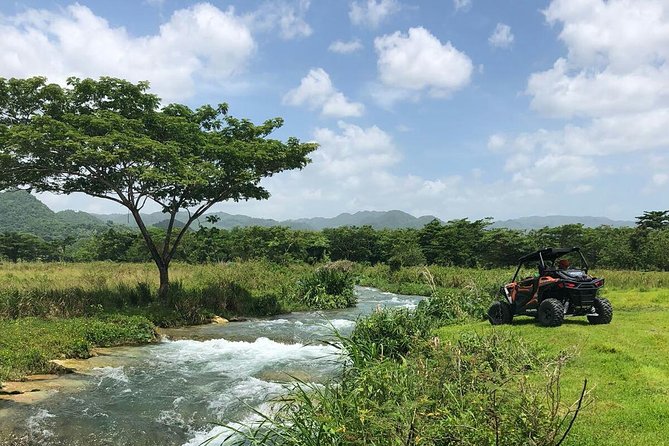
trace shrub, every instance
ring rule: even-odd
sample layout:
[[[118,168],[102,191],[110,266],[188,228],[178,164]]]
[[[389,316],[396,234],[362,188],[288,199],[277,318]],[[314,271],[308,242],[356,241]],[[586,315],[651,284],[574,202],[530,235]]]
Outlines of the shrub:
[[[356,297],[354,291],[354,285],[355,281],[353,271],[353,263],[346,261],[338,261],[329,263],[316,269],[313,273],[298,282],[298,297],[307,306],[314,309],[329,309],[350,307],[356,305]]]
[[[428,352],[418,355],[411,354],[402,361],[383,359],[352,365],[345,369],[342,379],[325,385],[298,385],[291,397],[284,397],[274,405],[272,414],[261,416],[261,423],[236,430],[239,434],[232,444],[272,444],[276,446],[303,445],[466,445],[520,445],[553,446],[558,444],[567,426],[569,409],[560,402],[559,379],[564,357],[546,362],[533,350],[512,336],[493,333],[488,336],[467,336],[452,344],[432,343]]]

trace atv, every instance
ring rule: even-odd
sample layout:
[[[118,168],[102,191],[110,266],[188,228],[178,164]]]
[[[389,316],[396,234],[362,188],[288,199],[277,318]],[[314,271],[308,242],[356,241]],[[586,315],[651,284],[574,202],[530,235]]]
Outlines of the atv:
[[[515,315],[534,316],[542,326],[560,326],[566,316],[586,316],[590,324],[610,324],[613,314],[612,304],[605,298],[597,296],[605,280],[588,275],[588,263],[578,247],[572,248],[546,248],[521,257],[512,281],[500,288],[501,300],[493,303],[488,311],[488,319],[492,325],[511,324]],[[536,264],[539,273],[519,280],[519,273],[530,264]],[[572,268],[568,258],[580,258],[580,268]]]

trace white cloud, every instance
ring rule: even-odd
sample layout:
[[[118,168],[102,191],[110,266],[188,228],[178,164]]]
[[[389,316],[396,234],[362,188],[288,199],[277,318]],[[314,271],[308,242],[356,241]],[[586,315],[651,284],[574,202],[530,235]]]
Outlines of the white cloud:
[[[340,92],[335,88],[327,72],[321,68],[310,69],[308,74],[302,79],[298,87],[290,91],[284,96],[283,101],[286,104],[296,106],[306,105],[312,109],[320,109],[322,114],[326,116],[337,117],[342,117],[361,116],[364,111],[364,105],[360,103],[350,101]]]
[[[295,0],[291,1],[279,0],[272,0],[262,4],[259,9],[246,17],[247,22],[254,28],[265,31],[270,31],[278,28],[280,37],[286,40],[308,37],[313,33],[313,29],[306,21],[305,16],[310,7],[310,0]]]
[[[367,0],[366,3],[355,1],[350,5],[349,16],[351,21],[354,25],[375,28],[379,26],[383,21],[393,14],[400,10],[400,4],[395,0]]]
[[[657,173],[652,176],[652,181],[654,185],[658,186],[662,186],[668,183],[669,181],[669,175],[665,173]]]
[[[319,215],[335,215],[341,212],[356,212],[360,210],[379,210],[402,209],[419,215],[425,210],[444,209],[445,203],[460,203],[467,193],[462,191],[460,177],[450,176],[428,179],[413,175],[398,175],[393,171],[401,162],[403,158],[391,135],[377,126],[363,127],[340,121],[335,129],[327,128],[314,129],[314,138],[321,146],[312,156],[313,162],[302,171],[274,177],[266,181],[266,185],[273,194],[269,201],[261,203],[254,202],[235,204],[236,212],[245,212],[256,215],[271,215],[277,218],[289,218]]]
[[[472,5],[472,0],[453,0],[455,10],[458,11],[466,11],[470,9]]]
[[[561,27],[559,38],[567,46],[567,54],[557,59],[550,69],[529,76],[526,93],[531,96],[531,107],[545,116],[575,121],[566,123],[560,130],[538,130],[506,138],[502,147],[514,157],[521,153],[533,160],[529,168],[520,172],[523,180],[528,178],[536,184],[540,181],[557,181],[544,166],[554,165],[557,159],[572,174],[582,178],[589,178],[609,171],[593,167],[601,164],[601,159],[618,154],[644,151],[650,154],[669,149],[669,135],[666,130],[669,126],[669,5],[663,0],[553,0],[544,12],[546,19],[550,24]],[[622,157],[614,158],[619,164]]]
[[[591,185],[587,184],[578,184],[573,186],[567,185],[566,191],[571,194],[574,195],[585,194],[590,192],[593,191],[593,187]]]
[[[147,80],[151,82],[152,90],[168,101],[186,99],[194,93],[196,81],[216,84],[230,79],[244,70],[256,47],[251,32],[232,8],[224,11],[206,3],[175,11],[169,20],[161,25],[158,34],[140,37],[131,36],[125,28],[111,26],[105,19],[95,15],[88,7],[76,4],[54,12],[32,9],[14,16],[0,16],[0,75],[7,77],[47,76],[51,81],[62,82],[69,76],[96,77],[103,75],[121,77],[134,81]]]
[[[496,150],[502,148],[506,144],[506,140],[504,136],[499,134],[494,134],[489,137],[487,147],[492,150]]]
[[[559,37],[568,47],[568,56],[557,60],[551,69],[533,74],[528,83],[527,91],[532,97],[532,108],[547,115],[567,118],[575,116],[598,117],[651,110],[669,105],[669,8],[664,0],[613,0],[606,2],[599,0],[578,1],[572,0],[554,0],[544,13],[549,24],[563,24]]]
[[[400,98],[406,97],[410,93],[419,93],[423,91],[434,97],[444,97],[457,90],[464,88],[470,81],[473,66],[470,58],[464,53],[458,50],[449,42],[443,44],[425,28],[420,27],[409,29],[407,35],[399,32],[375,38],[375,47],[378,54],[378,59],[377,63],[381,82],[385,86],[400,91],[396,94]]]
[[[498,23],[489,38],[488,41],[491,46],[499,48],[509,48],[514,40],[514,35],[512,34],[510,26],[502,23]]]
[[[347,54],[355,52],[361,50],[363,46],[359,39],[355,39],[350,41],[346,42],[338,40],[334,42],[330,45],[328,49],[329,51],[341,54]]]

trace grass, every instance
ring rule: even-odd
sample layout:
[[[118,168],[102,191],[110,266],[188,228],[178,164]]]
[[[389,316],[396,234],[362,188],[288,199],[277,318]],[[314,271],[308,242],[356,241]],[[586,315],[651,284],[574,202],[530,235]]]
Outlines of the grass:
[[[90,358],[92,348],[147,343],[156,339],[153,323],[142,317],[117,315],[98,318],[80,318],[49,320],[34,318],[27,318],[0,321],[0,380],[19,379],[28,374],[49,373],[57,371],[57,367],[48,360],[59,358]]]
[[[548,354],[553,354],[572,349],[578,354],[566,365],[562,375],[563,395],[575,400],[586,377],[594,400],[581,414],[566,444],[583,446],[596,445],[656,445],[669,444],[669,361],[669,288],[641,291],[637,289],[615,290],[606,292],[614,307],[614,319],[610,325],[589,326],[584,318],[568,319],[560,328],[544,328],[537,326],[532,318],[518,317],[512,326],[491,327],[486,321],[442,327],[437,332],[442,340],[452,340],[468,332],[483,334],[494,332],[502,333],[525,340]]]
[[[304,283],[308,282],[320,287],[321,277],[314,275],[314,267],[306,264],[277,265],[263,260],[236,263],[193,265],[175,263],[171,269],[171,285],[168,305],[157,300],[158,278],[155,266],[148,264],[123,264],[108,262],[97,262],[81,264],[0,263],[0,319],[13,319],[21,317],[90,317],[102,313],[118,313],[143,315],[158,325],[168,326],[203,323],[216,314],[224,317],[247,316],[265,316],[300,310],[340,307],[331,292],[312,301],[300,298],[300,293],[305,294]],[[352,295],[353,281],[347,279],[343,287]],[[350,305],[352,299],[342,299],[343,304]]]

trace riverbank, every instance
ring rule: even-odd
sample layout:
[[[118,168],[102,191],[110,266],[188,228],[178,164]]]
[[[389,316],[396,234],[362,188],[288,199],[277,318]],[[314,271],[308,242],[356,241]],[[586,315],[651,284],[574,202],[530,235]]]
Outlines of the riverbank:
[[[0,381],[21,379],[26,375],[58,372],[58,368],[49,360],[63,358],[88,358],[95,347],[142,344],[156,341],[155,328],[205,324],[217,318],[263,317],[303,310],[346,307],[354,304],[352,266],[345,261],[319,266],[300,264],[280,265],[267,262],[250,262],[209,265],[174,265],[172,286],[166,299],[157,299],[158,285],[154,266],[149,264],[121,264],[97,262],[88,264],[44,264],[38,263],[0,264]]]
[[[33,404],[0,404],[0,438],[0,444],[91,446],[114,444],[153,446],[199,445],[221,429],[216,423],[240,422],[253,415],[252,408],[263,408],[267,400],[288,393],[296,379],[313,383],[325,383],[339,375],[343,359],[337,349],[322,341],[332,339],[332,328],[349,335],[359,316],[370,313],[380,306],[414,308],[421,298],[413,296],[401,296],[365,288],[356,288],[358,302],[355,307],[331,310],[298,312],[266,318],[250,318],[246,321],[203,325],[167,330],[173,339],[147,345],[107,349],[98,356],[68,366],[85,365],[83,372],[65,375],[56,381],[74,383]]]
[[[107,347],[123,345],[136,345],[155,342],[157,338],[155,327],[148,319],[140,316],[110,315],[102,315],[96,318],[79,318],[47,320],[36,318],[24,318],[0,321],[0,382],[10,380],[20,380],[27,375],[57,373],[62,372],[62,367],[50,361],[54,359],[75,358],[84,359],[92,356],[94,347]]]
[[[603,294],[613,303],[614,317],[611,325],[591,326],[585,318],[570,318],[559,328],[539,327],[532,318],[517,317],[512,326],[493,327],[476,312],[468,314],[468,309],[494,297],[484,291],[492,286],[501,271],[459,270],[444,268],[416,268],[393,271],[383,265],[364,269],[363,283],[394,291],[403,290],[421,291],[432,296],[419,313],[381,312],[359,323],[360,333],[349,346],[349,354],[354,365],[342,380],[324,390],[314,389],[312,394],[298,393],[301,408],[294,417],[286,413],[268,418],[266,423],[275,423],[278,445],[298,444],[289,438],[307,439],[299,429],[308,426],[319,434],[348,439],[346,444],[362,444],[371,439],[390,434],[394,425],[404,438],[421,437],[424,444],[434,444],[437,438],[457,438],[460,444],[519,444],[508,433],[524,432],[542,444],[555,445],[567,426],[556,429],[556,419],[541,410],[553,406],[555,396],[561,397],[559,418],[574,411],[586,378],[588,382],[587,392],[575,423],[563,445],[594,446],[665,444],[669,434],[669,304],[668,273],[658,272],[598,271],[608,282]],[[465,376],[468,392],[443,393],[443,389]],[[441,368],[444,362],[451,367],[467,364],[460,374],[444,380],[448,373]],[[512,419],[529,409],[520,426],[513,426]],[[436,317],[438,329],[432,331],[429,320]],[[526,402],[514,409],[513,400]],[[479,407],[488,407],[489,412],[478,412]],[[465,431],[457,431],[458,419]]]

